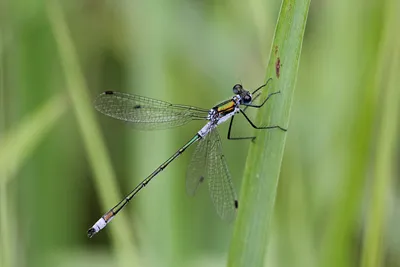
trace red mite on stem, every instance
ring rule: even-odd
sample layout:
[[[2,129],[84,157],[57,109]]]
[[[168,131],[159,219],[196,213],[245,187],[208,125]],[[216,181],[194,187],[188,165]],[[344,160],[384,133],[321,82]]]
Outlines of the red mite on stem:
[[[277,78],[279,79],[280,75],[280,69],[282,65],[281,64],[280,58],[278,57],[275,65],[276,73]]]

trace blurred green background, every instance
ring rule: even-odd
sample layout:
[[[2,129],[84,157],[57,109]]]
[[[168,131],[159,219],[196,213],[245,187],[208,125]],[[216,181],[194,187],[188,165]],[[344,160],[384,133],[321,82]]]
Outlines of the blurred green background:
[[[184,178],[193,148],[175,161],[135,198],[112,223],[92,239],[87,238],[86,231],[102,215],[198,131],[203,124],[195,122],[178,129],[149,132],[132,131],[129,126],[96,113],[90,102],[104,90],[129,92],[163,100],[207,108],[232,95],[231,87],[238,82],[251,89],[262,85],[280,2],[271,0],[229,1],[196,0],[138,1],[75,0],[62,2],[62,8],[81,69],[69,66],[69,72],[77,72],[76,87],[68,80],[58,45],[56,20],[61,18],[53,14],[45,1],[0,1],[0,217],[0,266],[108,266],[118,264],[122,266],[225,266],[233,224],[221,221],[213,208],[205,185],[194,199],[186,195]],[[379,249],[381,266],[400,266],[400,237],[399,142],[390,138],[390,154],[385,161],[379,161],[379,152],[382,145],[382,121],[393,121],[387,132],[399,132],[398,113],[384,113],[389,86],[400,89],[398,81],[393,77],[400,74],[398,36],[399,20],[391,19],[393,11],[400,11],[396,0],[376,1],[311,1],[295,96],[278,191],[273,228],[265,266],[359,266],[362,261],[370,217],[382,221]],[[223,139],[224,150],[236,189],[240,192],[241,178],[249,142],[227,141]],[[378,179],[383,181],[382,205],[375,209],[371,208]],[[240,118],[235,129],[238,135],[252,134],[252,129]],[[105,158],[102,148],[87,145],[91,138],[106,146]],[[101,129],[100,139],[94,123],[90,116],[94,116]],[[227,125],[221,125],[221,137],[226,137]],[[389,171],[380,173],[378,161]],[[113,171],[107,167],[107,158],[111,161]],[[78,100],[86,109],[79,108]]]

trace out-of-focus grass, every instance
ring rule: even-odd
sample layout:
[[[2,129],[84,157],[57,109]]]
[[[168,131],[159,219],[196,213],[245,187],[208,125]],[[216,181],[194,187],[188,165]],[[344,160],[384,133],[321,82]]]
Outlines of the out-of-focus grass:
[[[48,130],[59,120],[61,116],[66,110],[66,101],[65,96],[57,96],[50,100],[38,111],[31,116],[28,117],[19,123],[18,127],[3,135],[0,144],[1,149],[0,152],[0,176],[1,178],[0,183],[4,186],[10,178],[14,177],[16,173],[21,167],[21,165],[31,153],[35,150],[39,143],[45,136]]]
[[[85,80],[89,94],[81,99],[86,113],[90,113],[92,99],[102,91],[110,89],[135,93],[172,102],[209,108],[219,101],[232,96],[231,87],[241,81],[246,88],[256,88],[264,81],[266,58],[265,51],[269,51],[280,1],[252,1],[248,4],[234,1],[63,1],[63,11],[81,70],[63,71],[56,41],[52,32],[44,1],[0,1],[0,27],[2,34],[0,55],[3,68],[1,101],[2,139],[13,129],[18,129],[24,118],[41,109],[50,98]],[[381,71],[385,74],[397,71],[385,59],[385,53],[381,53],[384,22],[389,15],[386,5],[391,1],[339,1],[312,1],[307,23],[289,130],[282,164],[267,260],[268,266],[359,266],[361,261],[361,250],[370,242],[363,239],[371,195],[371,185],[379,143],[378,128],[383,117],[381,98],[386,87],[376,81]],[[97,187],[107,185],[94,179],[91,162],[98,159],[98,153],[89,158],[85,152],[85,142],[80,133],[82,121],[75,119],[75,101],[72,109],[63,116],[43,140],[16,170],[13,179],[7,179],[6,204],[1,194],[1,205],[7,207],[7,225],[1,208],[1,227],[9,234],[7,239],[2,235],[1,257],[6,252],[14,266],[107,266],[115,262],[114,253],[121,243],[113,243],[126,215],[129,221],[126,239],[134,242],[142,266],[225,266],[232,226],[220,221],[214,211],[206,188],[202,188],[196,198],[188,198],[185,194],[184,177],[191,150],[174,162],[131,202],[124,212],[96,237],[88,241],[84,231],[111,205],[152,171],[197,131],[203,125],[194,123],[176,130],[142,133],[133,131],[118,122],[99,116],[110,160],[113,164],[120,189],[113,189],[115,196],[107,200]],[[398,168],[394,165],[390,184],[383,193],[390,201],[385,207],[386,213],[382,231],[383,239],[378,248],[384,266],[399,266],[399,215],[395,207],[399,206]],[[239,191],[248,142],[223,142],[224,150],[235,186]],[[248,135],[253,131],[238,117],[236,130],[238,135]],[[220,125],[221,137],[226,135],[227,125]],[[134,257],[126,254],[118,258],[129,261]],[[78,72],[77,78],[63,78],[74,72]],[[393,29],[399,28],[399,21],[393,21]],[[398,152],[391,160],[399,162]],[[399,81],[393,81],[394,88],[399,88]],[[3,249],[5,239],[7,244],[8,252]],[[282,73],[288,68],[282,64]]]
[[[336,195],[329,213],[326,216],[326,227],[324,231],[321,254],[322,266],[351,266],[359,260],[357,254],[358,248],[352,244],[359,234],[359,223],[361,211],[361,205],[366,187],[371,164],[371,155],[374,151],[374,136],[376,125],[380,87],[376,84],[375,75],[379,70],[377,63],[379,59],[378,46],[382,37],[381,22],[383,9],[380,3],[371,3],[375,8],[363,13],[354,14],[349,11],[350,20],[348,24],[336,29],[337,37],[342,41],[334,41],[334,44],[340,47],[339,54],[335,54],[337,64],[342,60],[347,60],[346,73],[341,73],[340,80],[347,80],[347,84],[340,83],[334,89],[351,101],[346,106],[340,105],[340,112],[346,112],[347,121],[336,125],[342,129],[341,140],[346,152],[335,156],[344,160],[332,172],[342,174],[337,176],[339,182]],[[354,8],[357,8],[360,3],[353,2]],[[358,33],[364,33],[360,36],[354,35]],[[339,90],[338,87],[345,88],[345,90]]]
[[[11,215],[9,215],[8,208],[7,192],[6,185],[0,182],[0,237],[0,264],[7,266],[11,266],[11,251],[6,244],[10,244],[10,236],[9,232],[11,229],[9,222],[11,221]],[[4,74],[3,49],[3,43],[4,43],[2,30],[0,33],[0,138],[2,139],[5,126],[5,119],[4,96]],[[3,179],[6,179],[6,174],[3,174]]]
[[[372,184],[372,197],[369,204],[371,208],[367,217],[367,225],[365,233],[363,257],[363,266],[377,266],[382,264],[382,253],[384,234],[383,230],[387,215],[387,193],[390,189],[394,163],[392,159],[396,154],[395,145],[398,144],[397,138],[399,125],[397,119],[392,114],[400,114],[400,96],[397,85],[399,83],[398,74],[400,70],[399,59],[400,54],[398,48],[394,48],[393,58],[390,67],[391,71],[388,77],[387,88],[384,93],[383,101],[382,122],[378,132],[378,136],[376,162],[374,176],[374,181]]]
[[[229,255],[228,266],[263,266],[268,240],[272,232],[270,224],[273,213],[282,159],[286,138],[286,133],[278,129],[266,131],[260,130],[256,131],[256,140],[250,147],[249,154],[246,164],[239,211]],[[287,128],[297,76],[301,50],[310,1],[290,1],[283,1],[277,23],[274,38],[272,43],[267,73],[267,78],[274,78],[270,81],[268,93],[281,92],[281,94],[273,96],[266,105],[270,106],[258,112],[256,125],[279,125],[283,128]],[[263,97],[268,96],[264,89]]]
[[[373,158],[374,164],[373,181],[370,188],[371,194],[371,198],[368,202],[369,211],[366,217],[366,224],[363,241],[362,259],[361,264],[366,267],[380,266],[384,265],[385,224],[387,223],[388,214],[390,209],[387,206],[389,202],[388,192],[390,191],[395,171],[396,161],[393,160],[396,156],[399,143],[398,135],[400,126],[398,118],[398,114],[400,114],[400,93],[399,89],[400,79],[398,74],[400,73],[400,39],[397,33],[397,26],[400,22],[397,12],[400,8],[399,1],[387,1],[385,9],[386,13],[384,25],[384,32],[379,50],[380,57],[378,66],[379,70],[377,74],[377,84],[381,89],[381,114],[377,129],[376,153]],[[384,71],[388,65],[388,71]]]
[[[46,137],[47,133],[55,124],[65,112],[67,107],[66,100],[64,96],[59,95],[51,99],[36,112],[19,123],[17,127],[2,135],[0,142],[0,182],[1,202],[0,217],[1,249],[2,253],[1,262],[5,266],[12,266],[11,263],[14,265],[16,253],[12,248],[18,244],[10,237],[17,232],[14,225],[15,215],[14,211],[9,210],[7,189],[11,178],[14,178],[20,168],[33,152],[42,140]],[[1,96],[4,92],[3,87],[1,84]]]
[[[100,196],[101,200],[104,204],[104,210],[110,209],[120,197],[115,193],[119,191],[115,182],[115,176],[111,167],[110,159],[106,151],[105,145],[101,137],[99,128],[95,121],[90,99],[85,83],[84,78],[81,72],[76,54],[62,11],[61,7],[57,1],[48,1],[48,11],[53,31],[59,50],[61,62],[65,75],[69,94],[72,101],[77,119],[88,156],[90,162],[96,178],[95,184],[100,192]],[[127,217],[123,214],[118,216],[120,222],[118,227],[113,228],[115,233],[112,235],[116,252],[120,255],[129,251],[130,255],[135,254],[135,250],[130,239],[132,236]],[[93,222],[98,221],[95,218]],[[120,259],[121,263],[124,261]]]

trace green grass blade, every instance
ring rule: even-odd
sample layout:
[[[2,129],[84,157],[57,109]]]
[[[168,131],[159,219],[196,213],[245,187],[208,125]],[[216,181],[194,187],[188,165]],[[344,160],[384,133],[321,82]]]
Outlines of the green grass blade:
[[[400,94],[397,86],[400,82],[398,75],[400,70],[399,59],[399,54],[397,50],[393,58],[391,75],[387,89],[385,93],[384,107],[381,125],[379,128],[379,133],[377,145],[376,160],[373,185],[371,186],[372,190],[372,197],[370,205],[367,215],[367,226],[365,230],[364,251],[363,250],[362,266],[369,267],[382,265],[381,259],[383,244],[382,240],[385,220],[386,216],[386,208],[388,193],[390,191],[393,163],[392,159],[395,154],[397,139],[397,132],[398,124],[397,115],[400,111]]]
[[[11,216],[9,216],[8,207],[8,200],[6,186],[5,184],[0,183],[0,247],[0,265],[5,267],[12,266],[10,252],[11,240],[10,235],[11,229]],[[5,93],[4,84],[4,71],[3,46],[4,48],[3,32],[4,31],[0,30],[0,140],[2,139],[2,135],[5,127],[5,110],[4,91]],[[4,172],[2,176],[5,180],[5,176]]]
[[[382,86],[381,90],[384,94],[382,104],[382,114],[379,120],[376,146],[374,176],[371,188],[371,197],[366,220],[366,228],[364,231],[364,239],[361,266],[368,267],[379,266],[383,265],[384,241],[385,218],[387,218],[387,209],[388,193],[390,192],[392,172],[396,150],[398,146],[398,133],[399,126],[398,115],[400,112],[400,92],[398,87],[400,80],[398,73],[400,72],[400,49],[399,51],[400,40],[397,34],[397,26],[399,22],[397,11],[400,6],[397,1],[388,1],[387,10],[385,39],[381,47],[381,60],[380,64],[382,70],[380,74],[378,86]],[[388,77],[386,78],[387,73],[389,73]]]
[[[256,131],[257,140],[250,147],[245,169],[241,195],[239,199],[239,210],[229,254],[228,266],[263,266],[267,248],[268,239],[271,235],[269,226],[272,218],[280,169],[286,138],[286,133],[279,130],[270,130],[266,131]],[[286,128],[289,121],[290,112],[299,63],[303,39],[307,18],[310,0],[283,0],[276,27],[275,34],[270,54],[270,58],[267,70],[267,78],[272,77],[273,81],[269,86],[269,93],[279,91],[282,93],[272,97],[264,107],[257,114],[257,125],[279,125]]]
[[[11,248],[15,245],[15,241],[11,237],[15,233],[15,217],[12,210],[9,210],[7,200],[8,196],[7,187],[7,182],[14,177],[17,172],[28,157],[35,149],[53,125],[58,121],[61,116],[67,109],[67,103],[64,97],[59,95],[51,99],[32,115],[27,117],[22,121],[15,128],[4,134],[0,140],[0,235],[1,253],[4,255],[0,261],[5,266],[12,266],[13,257]]]
[[[8,180],[14,176],[26,158],[36,147],[43,138],[47,132],[58,120],[65,111],[67,106],[65,99],[59,95],[50,100],[39,110],[31,116],[28,117],[21,122],[18,127],[6,133],[0,142],[0,183],[5,184]]]
[[[97,123],[96,122],[92,105],[92,100],[89,96],[84,77],[80,68],[74,46],[60,6],[58,1],[48,1],[48,12],[55,39],[58,46],[60,57],[66,80],[68,90],[74,109],[85,147],[88,155],[88,159],[94,172],[95,184],[99,193],[104,210],[107,210],[120,199],[119,192],[115,177],[108,154]],[[107,230],[113,232],[112,238],[117,252],[129,251],[132,256],[135,250],[130,239],[132,235],[126,214],[122,213],[118,216],[118,227],[109,226]],[[99,218],[93,218],[93,224],[94,222]]]

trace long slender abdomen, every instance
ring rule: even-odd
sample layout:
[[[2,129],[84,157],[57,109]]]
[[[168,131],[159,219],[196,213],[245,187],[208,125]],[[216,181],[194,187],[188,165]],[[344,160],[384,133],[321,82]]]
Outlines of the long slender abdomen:
[[[128,195],[109,211],[105,214],[89,229],[87,233],[90,238],[92,237],[107,225],[114,217],[119,211],[123,209],[128,202],[142,189],[159,173],[165,169],[171,162],[179,156],[190,146],[197,141],[203,137],[197,133],[196,135],[177,151],[146,178],[133,189]]]

